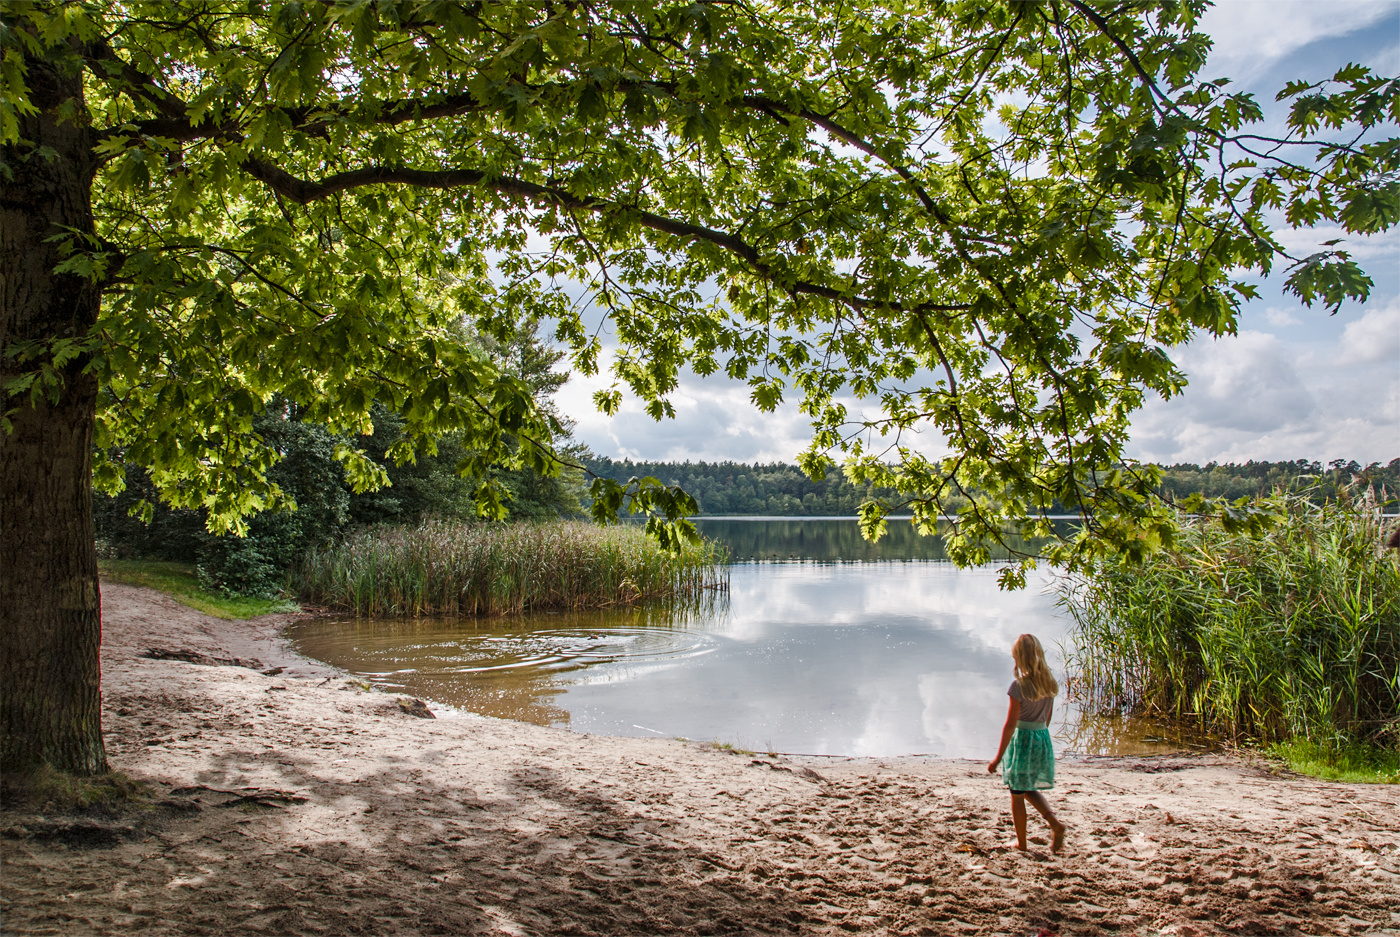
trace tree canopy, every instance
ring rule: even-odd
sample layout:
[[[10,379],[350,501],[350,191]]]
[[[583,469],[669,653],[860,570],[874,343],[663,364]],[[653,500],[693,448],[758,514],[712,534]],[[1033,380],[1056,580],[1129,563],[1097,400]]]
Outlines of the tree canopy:
[[[1273,226],[1331,224],[1358,235],[1388,229],[1398,215],[1400,85],[1359,65],[1283,88],[1287,127],[1266,135],[1258,101],[1200,73],[1211,41],[1196,29],[1203,2],[676,2],[169,2],[10,2],[0,32],[0,184],[6,185],[6,263],[37,285],[7,292],[1,339],[11,500],[18,505],[55,445],[41,425],[58,406],[94,426],[96,449],[142,466],[170,504],[205,508],[213,526],[238,531],[244,515],[282,500],[266,474],[277,453],[251,426],[274,395],[338,434],[368,433],[376,400],[403,418],[398,460],[458,432],[483,513],[501,510],[493,464],[557,472],[557,419],[513,376],[459,336],[460,326],[507,343],[521,321],[547,322],[577,371],[595,372],[603,349],[588,312],[600,308],[619,345],[604,410],[631,392],[664,419],[681,369],[747,380],[761,408],[797,394],[814,426],[802,468],[817,477],[840,462],[857,482],[897,490],[924,529],[958,496],[950,556],[975,563],[1004,531],[1051,534],[1041,515],[1058,502],[1090,520],[1053,558],[1075,564],[1103,551],[1144,552],[1169,535],[1168,509],[1152,498],[1157,472],[1123,459],[1130,416],[1147,394],[1176,395],[1185,381],[1164,350],[1199,333],[1231,333],[1250,275],[1286,269],[1289,288],[1310,305],[1365,298],[1371,282],[1337,243],[1300,258],[1285,251]],[[599,481],[593,504],[604,515],[633,497],[674,517],[690,505],[682,493]],[[383,481],[375,462],[348,444],[336,453],[359,488]],[[88,596],[83,570],[44,589]],[[941,459],[911,443],[921,429],[947,442]],[[119,485],[116,467],[100,456],[92,471],[99,486]],[[885,506],[870,504],[863,520],[877,533]],[[877,407],[873,419],[851,413],[852,398]]]
[[[264,473],[273,455],[249,428],[271,394],[284,394],[332,430],[366,432],[376,398],[405,416],[403,448],[464,428],[475,446],[462,470],[521,460],[548,470],[554,429],[523,386],[451,338],[458,317],[506,342],[520,318],[549,319],[580,371],[595,370],[599,349],[567,284],[604,308],[622,346],[615,376],[662,418],[681,367],[749,380],[759,407],[799,392],[816,430],[802,467],[818,475],[844,456],[860,478],[902,491],[920,519],[936,518],[947,495],[959,495],[971,561],[978,541],[1059,501],[1089,513],[1095,536],[1120,549],[1150,523],[1151,473],[1121,468],[1129,416],[1146,393],[1177,394],[1184,380],[1162,349],[1199,331],[1232,332],[1244,274],[1288,266],[1289,288],[1310,303],[1365,297],[1370,282],[1339,248],[1292,258],[1270,233],[1271,209],[1298,225],[1333,221],[1352,233],[1383,230],[1397,218],[1396,141],[1359,139],[1397,116],[1396,84],[1353,65],[1324,83],[1291,83],[1287,141],[1251,133],[1260,105],[1198,75],[1210,41],[1194,30],[1202,3],[1096,4],[1045,4],[407,3],[14,3],[5,35],[4,135],[16,159],[52,158],[22,136],[30,60],[83,71],[82,96],[64,103],[68,118],[95,128],[94,232],[62,231],[63,270],[101,283],[105,303],[94,333],[11,346],[31,366],[8,389],[44,392],[55,379],[47,361],[90,350],[103,387],[97,443],[153,468],[162,495],[176,504],[209,506],[213,524],[239,528],[241,515],[278,500]],[[927,424],[948,441],[948,458],[927,460],[906,435]],[[383,480],[361,452],[339,453],[361,488]],[[852,422],[842,397],[878,398],[882,417]],[[893,448],[868,443],[868,428],[893,432]],[[497,489],[484,485],[482,510],[495,510]]]

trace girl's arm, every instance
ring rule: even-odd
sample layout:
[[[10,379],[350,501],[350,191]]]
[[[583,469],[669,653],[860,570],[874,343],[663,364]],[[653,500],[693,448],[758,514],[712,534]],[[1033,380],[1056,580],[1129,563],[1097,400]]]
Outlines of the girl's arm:
[[[1003,728],[999,748],[996,757],[988,766],[988,773],[995,773],[1016,728],[1021,708],[1021,703],[1013,697],[1009,697],[1009,706],[1006,721]]]

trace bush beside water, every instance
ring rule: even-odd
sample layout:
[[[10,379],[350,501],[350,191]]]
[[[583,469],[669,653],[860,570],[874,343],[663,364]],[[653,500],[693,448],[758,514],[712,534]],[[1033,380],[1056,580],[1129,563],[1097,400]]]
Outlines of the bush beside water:
[[[1106,562],[1065,589],[1060,601],[1076,621],[1071,686],[1089,710],[1164,715],[1237,739],[1267,743],[1302,739],[1331,750],[1358,746],[1400,749],[1400,558],[1382,547],[1382,523],[1373,501],[1353,496],[1316,506],[1297,494],[1277,493],[1264,501],[1282,516],[1276,527],[1257,537],[1226,532],[1218,521],[1185,520],[1176,545],[1134,568]]]
[[[339,544],[311,553],[292,577],[293,587],[302,600],[364,616],[497,615],[531,610],[600,608],[630,605],[665,599],[683,603],[701,600],[712,590],[728,588],[727,553],[713,542],[685,546],[677,556],[668,554],[640,528],[631,526],[602,527],[582,522],[496,524],[433,521],[414,528],[376,528],[356,534]]]
[[[454,468],[465,452],[455,435],[436,439],[436,453],[420,452],[413,462],[398,466],[387,452],[401,434],[402,419],[379,403],[372,408],[374,434],[356,439],[338,436],[322,426],[301,421],[296,406],[277,399],[252,422],[254,431],[281,456],[266,476],[296,503],[295,510],[261,511],[249,516],[247,537],[215,536],[207,531],[205,510],[173,509],[159,500],[159,493],[148,474],[137,466],[127,466],[124,491],[113,497],[94,491],[94,512],[101,554],[112,560],[159,560],[195,565],[203,593],[275,599],[283,594],[287,573],[307,551],[340,538],[346,530],[373,524],[412,524],[427,516],[463,520],[475,515],[474,492],[480,480],[459,476]],[[567,472],[564,477],[546,478],[527,468],[508,470],[493,466],[488,473],[512,494],[507,506],[513,520],[531,520],[580,515],[581,473]],[[392,484],[387,488],[356,494],[349,489],[335,449],[342,443],[353,443],[383,468]],[[144,501],[151,506],[149,523],[132,514]]]

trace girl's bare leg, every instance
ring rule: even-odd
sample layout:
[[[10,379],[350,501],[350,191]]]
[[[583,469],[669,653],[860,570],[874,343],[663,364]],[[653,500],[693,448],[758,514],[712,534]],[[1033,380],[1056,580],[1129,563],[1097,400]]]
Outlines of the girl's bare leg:
[[[1011,797],[1013,821],[1017,838],[1017,848],[1023,851],[1027,849],[1027,815],[1025,805],[1025,795],[1012,793]]]
[[[1029,793],[1022,799],[1028,799],[1050,826],[1053,834],[1052,849],[1054,853],[1059,854],[1063,848],[1066,828],[1055,816],[1043,794],[1037,791]],[[1025,808],[1021,804],[1018,831],[1019,840],[1024,848]],[[1017,809],[1013,804],[1013,819]],[[1019,799],[1013,796],[1013,801]]]

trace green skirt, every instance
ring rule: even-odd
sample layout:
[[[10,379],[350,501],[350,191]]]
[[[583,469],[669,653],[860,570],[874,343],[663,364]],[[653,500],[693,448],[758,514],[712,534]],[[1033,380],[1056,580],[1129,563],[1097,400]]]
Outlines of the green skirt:
[[[1045,790],[1053,787],[1055,769],[1053,745],[1047,724],[1043,723],[1020,721],[1009,744],[1004,761],[1002,779],[1009,789],[1021,791]]]

